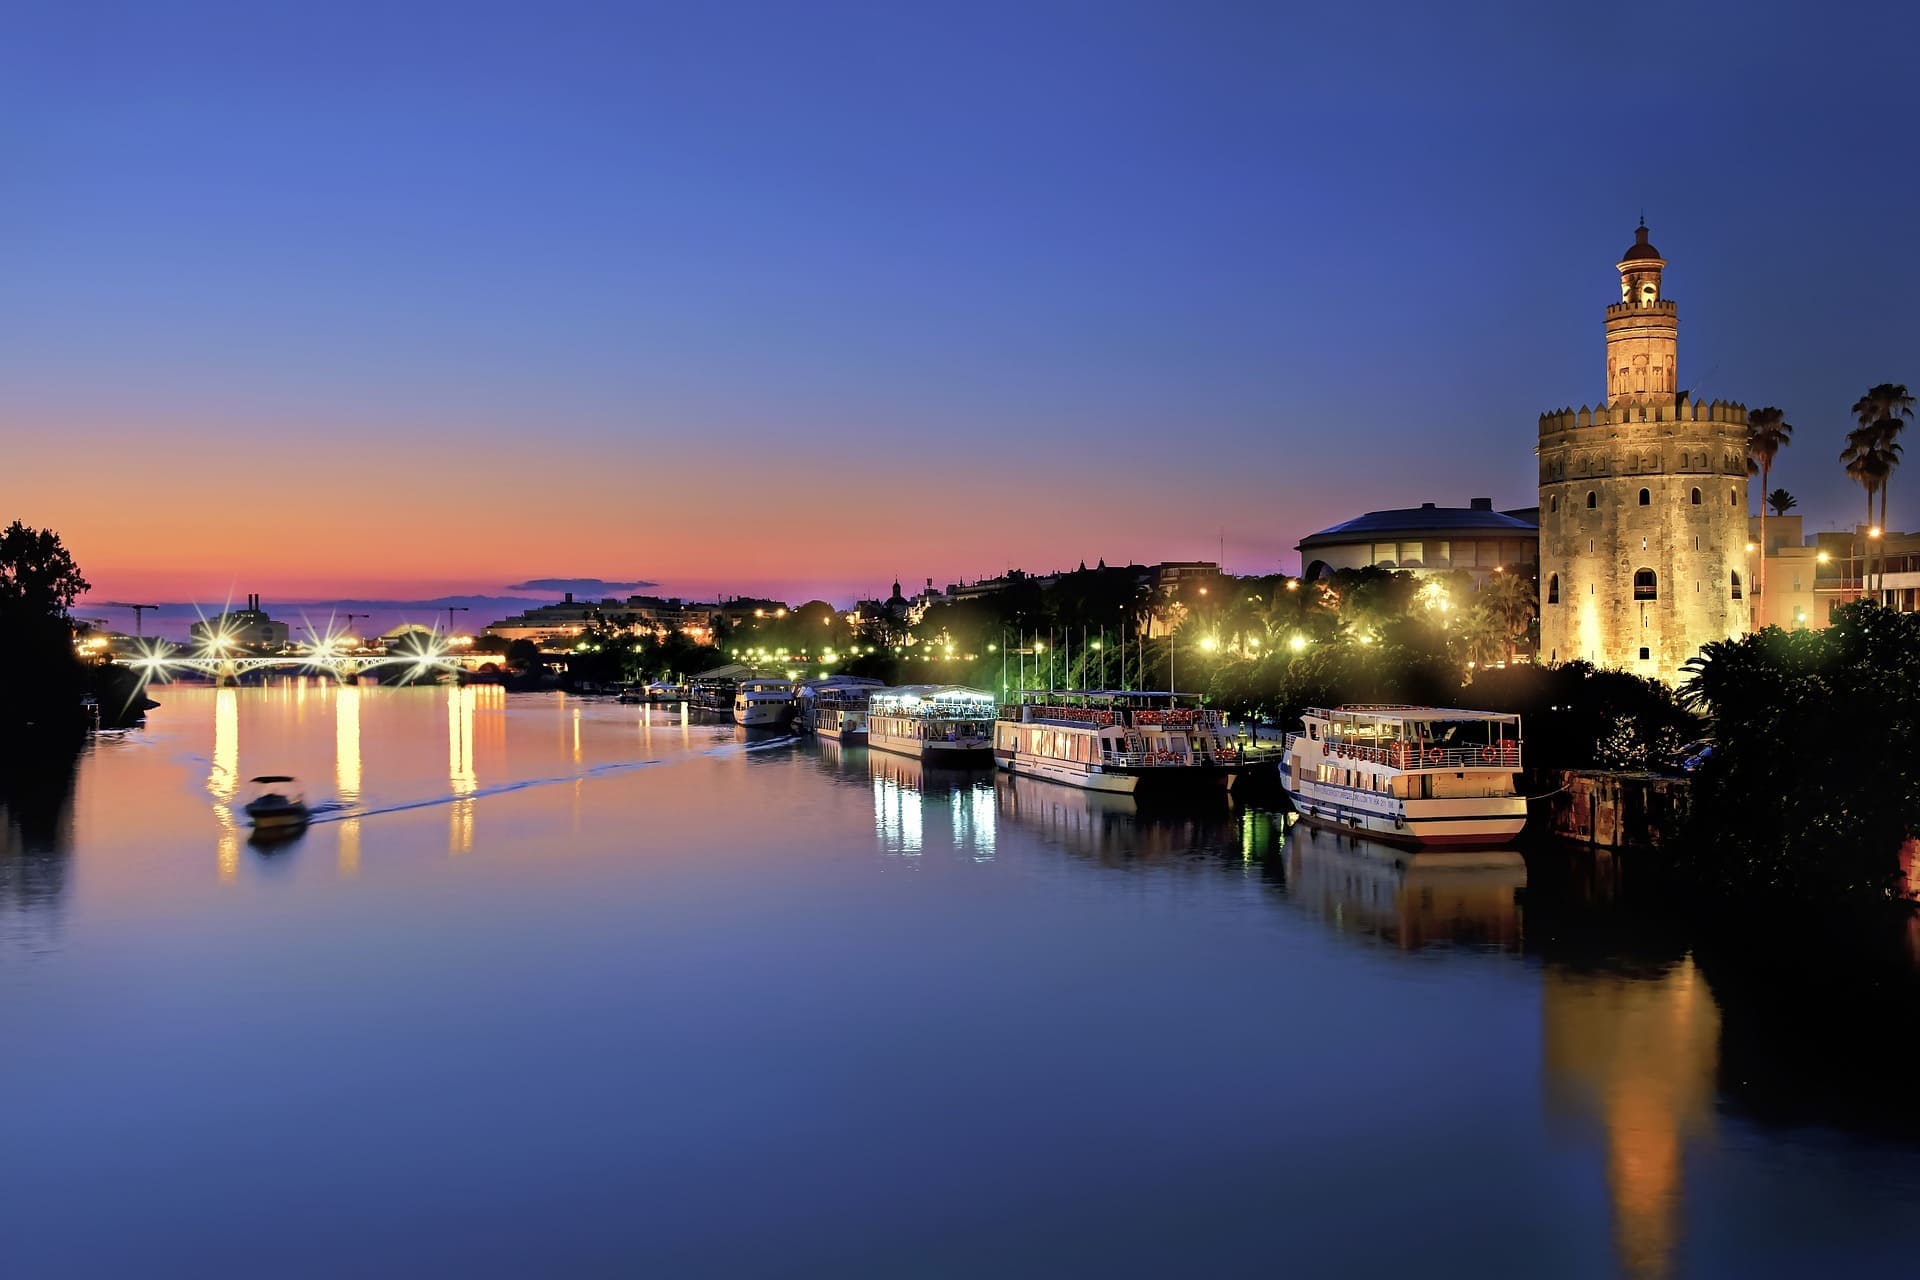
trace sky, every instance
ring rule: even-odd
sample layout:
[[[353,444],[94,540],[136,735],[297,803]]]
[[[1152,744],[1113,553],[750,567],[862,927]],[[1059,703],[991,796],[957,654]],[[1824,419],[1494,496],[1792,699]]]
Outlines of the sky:
[[[1614,265],[1644,211],[1681,316],[1680,382],[1703,396],[1781,405],[1800,432],[1774,470],[1812,529],[1850,523],[1862,500],[1835,463],[1854,398],[1876,381],[1920,382],[1918,90],[1902,62],[1865,55],[1914,47],[1920,16],[1894,5],[1225,4],[213,4],[11,5],[0,69],[0,517],[58,529],[104,600],[305,601],[497,595],[541,578],[652,582],[659,594],[852,598],[907,584],[1094,563],[1222,558],[1230,572],[1298,571],[1301,536],[1366,510],[1491,496],[1500,508],[1534,504],[1537,414],[1603,395],[1602,308],[1618,296]],[[1920,480],[1894,479],[1889,523],[1920,527]]]

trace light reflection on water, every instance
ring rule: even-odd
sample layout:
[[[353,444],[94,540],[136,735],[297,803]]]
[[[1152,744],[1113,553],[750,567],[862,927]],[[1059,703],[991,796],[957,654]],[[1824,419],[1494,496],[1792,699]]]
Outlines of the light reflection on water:
[[[722,717],[477,688],[388,689],[168,689],[149,730],[95,750],[48,817],[9,792],[0,885],[0,986],[10,1051],[1,1058],[0,1184],[22,1275],[132,1269],[154,1255],[229,1271],[301,1239],[300,1271],[343,1274],[369,1255],[411,1272],[1216,1274],[1253,1271],[1570,1276],[1793,1273],[1809,1237],[1834,1271],[1899,1260],[1920,1182],[1911,1148],[1758,1124],[1725,1091],[1754,1072],[1703,968],[1685,947],[1604,932],[1605,915],[1553,906],[1529,862],[1507,852],[1412,854],[1295,827],[1262,808],[1156,811],[1116,798],[982,772],[941,772],[889,753],[747,735]],[[230,806],[240,777],[291,771],[345,810],[272,856],[251,852]]]

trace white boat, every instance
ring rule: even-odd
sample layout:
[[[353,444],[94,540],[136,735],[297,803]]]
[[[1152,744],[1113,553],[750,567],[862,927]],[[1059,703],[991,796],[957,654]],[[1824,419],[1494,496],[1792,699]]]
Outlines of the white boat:
[[[1497,846],[1520,836],[1527,822],[1527,801],[1514,790],[1514,775],[1522,766],[1522,728],[1518,715],[1427,706],[1364,704],[1304,712],[1304,731],[1287,735],[1280,771],[1280,781],[1303,820],[1401,844]]]
[[[918,757],[928,764],[959,766],[989,761],[996,700],[991,693],[956,685],[907,685],[875,691],[870,698],[867,718],[869,747]]]
[[[994,755],[1000,766],[1015,774],[1091,790],[1128,795],[1147,795],[1176,790],[1228,791],[1242,768],[1241,753],[1226,731],[1219,713],[1198,705],[1198,696],[1171,692],[1103,691],[1022,691],[1019,702],[1002,708],[994,732]]]
[[[296,779],[283,775],[270,775],[252,778],[249,784],[251,795],[242,808],[257,832],[287,831],[306,826],[312,816]]]
[[[734,694],[733,717],[736,724],[751,728],[776,727],[785,723],[793,716],[794,704],[792,680],[777,678],[750,678],[741,681]]]
[[[852,746],[867,744],[869,704],[872,693],[883,686],[880,681],[856,677],[834,676],[805,682],[798,689],[798,710],[795,717],[796,727],[826,739]]]

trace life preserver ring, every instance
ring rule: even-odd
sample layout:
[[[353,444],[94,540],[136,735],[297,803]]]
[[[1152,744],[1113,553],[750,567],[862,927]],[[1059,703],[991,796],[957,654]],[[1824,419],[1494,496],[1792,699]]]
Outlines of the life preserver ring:
[[[1484,762],[1492,762],[1496,757],[1496,750],[1493,746],[1489,745],[1482,749],[1481,757]]]
[[[1442,759],[1443,752],[1439,747],[1436,746],[1427,748],[1426,756],[1427,762],[1436,764]]]

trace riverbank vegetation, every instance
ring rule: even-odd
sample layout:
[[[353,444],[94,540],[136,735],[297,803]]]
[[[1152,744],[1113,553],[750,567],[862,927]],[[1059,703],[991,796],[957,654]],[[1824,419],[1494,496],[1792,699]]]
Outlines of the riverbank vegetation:
[[[1716,749],[1695,778],[1691,831],[1681,847],[1695,876],[1724,891],[1827,900],[1883,899],[1911,894],[1916,884],[1902,862],[1902,847],[1920,827],[1920,615],[1897,613],[1866,601],[1837,608],[1828,629],[1785,631],[1776,628],[1708,645],[1692,663],[1683,696],[1711,720]]]

